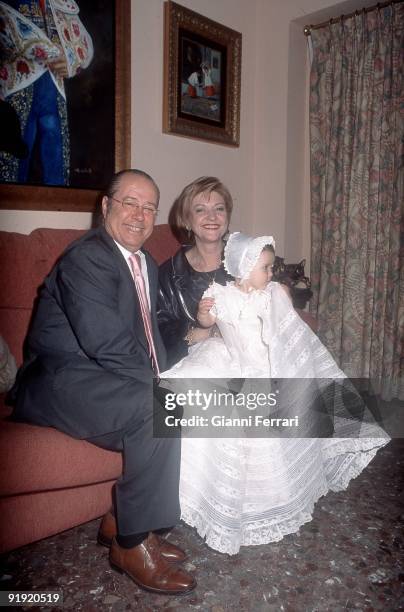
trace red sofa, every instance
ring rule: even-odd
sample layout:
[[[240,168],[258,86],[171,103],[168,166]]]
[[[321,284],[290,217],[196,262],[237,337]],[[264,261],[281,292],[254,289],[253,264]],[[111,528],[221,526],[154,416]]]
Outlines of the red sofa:
[[[76,440],[53,429],[7,421],[10,410],[4,405],[4,396],[0,396],[0,554],[101,516],[111,506],[111,489],[122,468],[121,454],[101,449],[85,441]],[[67,245],[84,232],[79,230],[37,229],[29,235],[0,231],[0,332],[8,344],[19,365],[22,360],[22,349],[38,288],[56,260]],[[145,245],[159,263],[166,259],[177,250],[178,244],[167,225],[159,225]]]

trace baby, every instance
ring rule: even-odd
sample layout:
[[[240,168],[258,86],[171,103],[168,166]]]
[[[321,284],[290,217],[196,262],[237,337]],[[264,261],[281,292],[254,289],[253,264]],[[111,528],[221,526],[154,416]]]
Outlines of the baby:
[[[257,239],[261,244],[262,240],[268,241],[263,247],[253,267],[247,276],[246,272],[243,277],[237,277],[233,285],[243,293],[249,293],[255,290],[265,290],[272,279],[273,275],[273,267],[275,259],[274,241],[272,236]],[[202,299],[199,304],[197,315],[198,322],[202,327],[209,328],[213,326],[216,322],[215,307],[215,297],[209,297],[210,290],[208,290]],[[240,233],[235,233],[231,235],[225,251],[225,262],[227,257],[227,262],[226,269],[232,268],[231,257],[234,257],[237,250],[237,242],[239,247],[248,241],[244,235]],[[279,286],[290,298],[290,292],[287,286],[280,284]],[[241,270],[237,264],[233,264],[235,273],[241,273]]]

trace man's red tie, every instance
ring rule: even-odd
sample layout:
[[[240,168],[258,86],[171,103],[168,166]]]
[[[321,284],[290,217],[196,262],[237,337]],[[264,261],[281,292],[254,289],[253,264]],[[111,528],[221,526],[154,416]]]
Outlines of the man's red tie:
[[[141,265],[140,256],[136,254],[131,254],[129,258],[134,277],[135,284],[141,308],[141,309],[145,332],[149,347],[149,353],[151,360],[153,369],[157,377],[159,377],[159,370],[156,352],[152,332],[151,320],[143,275],[141,269]]]

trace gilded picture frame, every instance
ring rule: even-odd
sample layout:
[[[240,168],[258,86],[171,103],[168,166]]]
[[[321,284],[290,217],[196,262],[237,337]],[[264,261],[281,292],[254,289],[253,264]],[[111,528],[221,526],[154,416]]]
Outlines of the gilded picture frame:
[[[163,132],[180,136],[236,147],[240,145],[240,108],[242,37],[240,33],[169,0],[164,5],[164,78],[163,111]]]
[[[98,84],[98,88],[109,88],[113,93],[112,107],[114,107],[113,122],[110,129],[111,141],[106,143],[106,148],[112,151],[111,175],[115,172],[130,166],[131,160],[131,131],[130,127],[131,113],[130,92],[131,70],[131,0],[117,0],[113,1],[114,36],[111,42],[114,59],[114,77],[110,80]],[[0,209],[23,210],[94,212],[101,193],[102,186],[87,188],[25,184],[1,182],[0,187]],[[101,134],[104,129],[104,125],[95,125],[94,129]],[[102,104],[102,99],[94,98],[94,104]],[[103,19],[102,13],[97,14],[96,19]],[[105,176],[105,183],[109,180],[110,176]],[[99,146],[101,156],[103,148]]]

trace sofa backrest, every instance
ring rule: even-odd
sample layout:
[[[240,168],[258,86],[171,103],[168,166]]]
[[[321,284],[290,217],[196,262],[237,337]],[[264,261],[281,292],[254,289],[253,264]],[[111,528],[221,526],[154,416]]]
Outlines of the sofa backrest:
[[[33,305],[38,290],[57,259],[68,245],[83,234],[85,230],[59,229],[36,229],[30,235],[0,231],[0,334],[4,337],[19,365],[22,361],[22,352],[23,342],[27,332]],[[152,235],[145,244],[146,249],[151,253],[158,263],[165,261],[178,249],[179,245],[167,224],[156,226]]]

